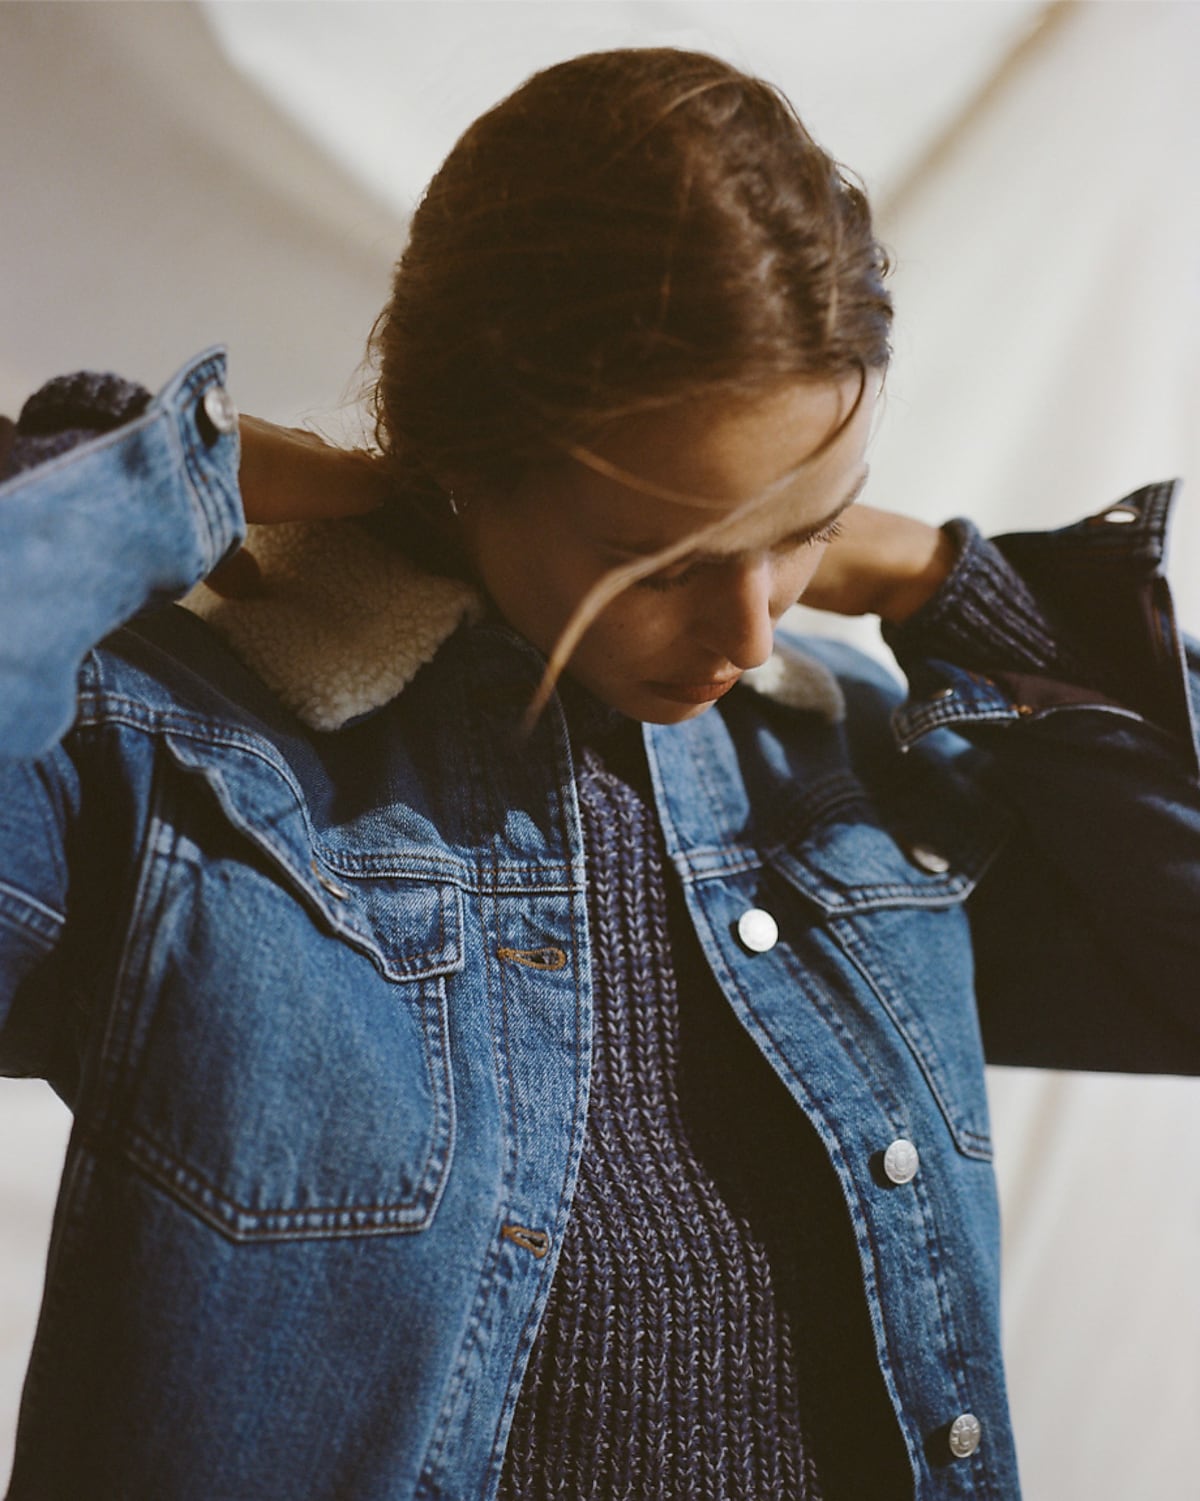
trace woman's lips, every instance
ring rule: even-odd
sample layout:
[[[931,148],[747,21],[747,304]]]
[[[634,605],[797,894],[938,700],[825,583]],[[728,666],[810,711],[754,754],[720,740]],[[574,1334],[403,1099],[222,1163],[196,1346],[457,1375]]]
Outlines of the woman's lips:
[[[718,699],[731,689],[738,682],[741,673],[715,681],[695,683],[650,682],[646,684],[658,695],[679,703],[694,704],[706,703]]]

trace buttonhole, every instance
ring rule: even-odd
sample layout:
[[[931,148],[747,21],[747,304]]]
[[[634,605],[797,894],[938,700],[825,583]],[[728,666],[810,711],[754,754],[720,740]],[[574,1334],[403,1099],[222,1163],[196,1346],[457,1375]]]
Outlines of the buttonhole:
[[[532,1253],[536,1259],[541,1259],[549,1252],[550,1238],[547,1232],[512,1224],[504,1224],[501,1230],[502,1238],[509,1240],[519,1247]]]
[[[346,900],[350,894],[348,890],[340,885],[325,873],[319,866],[314,858],[310,863],[311,868],[321,886],[338,900]]]
[[[496,951],[499,959],[542,970],[559,970],[567,965],[567,954],[558,947],[549,947],[527,950],[502,947]]]

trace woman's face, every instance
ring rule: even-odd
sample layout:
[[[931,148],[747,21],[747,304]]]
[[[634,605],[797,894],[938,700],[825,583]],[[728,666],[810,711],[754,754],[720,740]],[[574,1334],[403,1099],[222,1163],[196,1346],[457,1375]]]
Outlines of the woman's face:
[[[652,494],[575,459],[528,476],[507,496],[472,495],[462,518],[465,542],[487,591],[506,621],[548,656],[579,603],[608,572],[687,540],[773,486],[769,499],[670,565],[625,588],[590,625],[571,658],[568,672],[607,705],[640,720],[669,724],[697,716],[771,653],[774,625],[800,597],[818,567],[838,513],[857,496],[866,478],[865,452],[881,379],[872,374],[857,410],[820,456],[811,457],[853,409],[860,381],[796,383],[755,399],[709,399],[624,421],[590,449],[609,465],[679,499]]]

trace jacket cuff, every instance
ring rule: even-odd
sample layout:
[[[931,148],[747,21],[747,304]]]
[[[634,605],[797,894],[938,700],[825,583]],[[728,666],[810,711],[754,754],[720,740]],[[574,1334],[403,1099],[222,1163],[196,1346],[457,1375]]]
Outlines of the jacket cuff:
[[[222,561],[236,551],[245,540],[246,524],[238,481],[241,445],[237,411],[226,389],[227,358],[224,346],[213,346],[188,363],[158,394],[153,405],[175,429],[183,462],[181,475],[186,481],[193,532],[200,559],[184,582],[185,589],[207,575]],[[182,590],[173,590],[169,596],[175,599]]]
[[[910,698],[897,715],[896,730],[902,746],[937,726],[1036,718],[1064,709],[1101,708],[1143,719],[1186,744],[1189,764],[1198,766],[1185,648],[1164,573],[1167,529],[1178,481],[1145,486],[1095,515],[1055,531],[1005,534],[987,541],[968,520],[953,520],[945,528],[959,543],[959,556],[948,579],[929,602],[901,625],[885,625],[883,635],[909,679]]]
[[[1052,603],[1035,595],[995,542],[988,541],[970,519],[956,518],[941,528],[956,542],[958,556],[950,575],[932,598],[902,624],[884,624],[883,635],[903,667],[925,657],[944,659],[978,672],[1011,671],[1031,673],[1074,685],[1101,688],[1102,672],[1088,663],[1069,639],[1069,629],[1055,617]]]
[[[238,478],[238,418],[224,387],[225,353],[216,347],[193,359],[152,401],[143,389],[109,375],[66,377],[30,400],[6,445],[11,476],[0,484],[0,593],[4,647],[0,654],[0,754],[13,760],[39,755],[53,746],[74,721],[79,666],[98,641],[140,612],[178,598],[235,546],[245,532]]]

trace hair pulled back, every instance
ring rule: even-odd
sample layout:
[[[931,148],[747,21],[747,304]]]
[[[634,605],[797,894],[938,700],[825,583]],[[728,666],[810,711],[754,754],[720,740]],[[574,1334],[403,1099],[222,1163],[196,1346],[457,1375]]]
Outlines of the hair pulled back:
[[[437,475],[467,474],[502,492],[530,468],[552,461],[615,419],[698,396],[755,392],[791,378],[835,378],[887,365],[891,316],[886,256],[874,237],[865,194],[809,135],[786,98],[774,87],[708,55],[665,47],[591,53],[542,70],[468,128],[432,180],[414,214],[389,301],[374,328],[376,440],[391,463],[401,503],[427,513],[430,502],[444,503]]]

